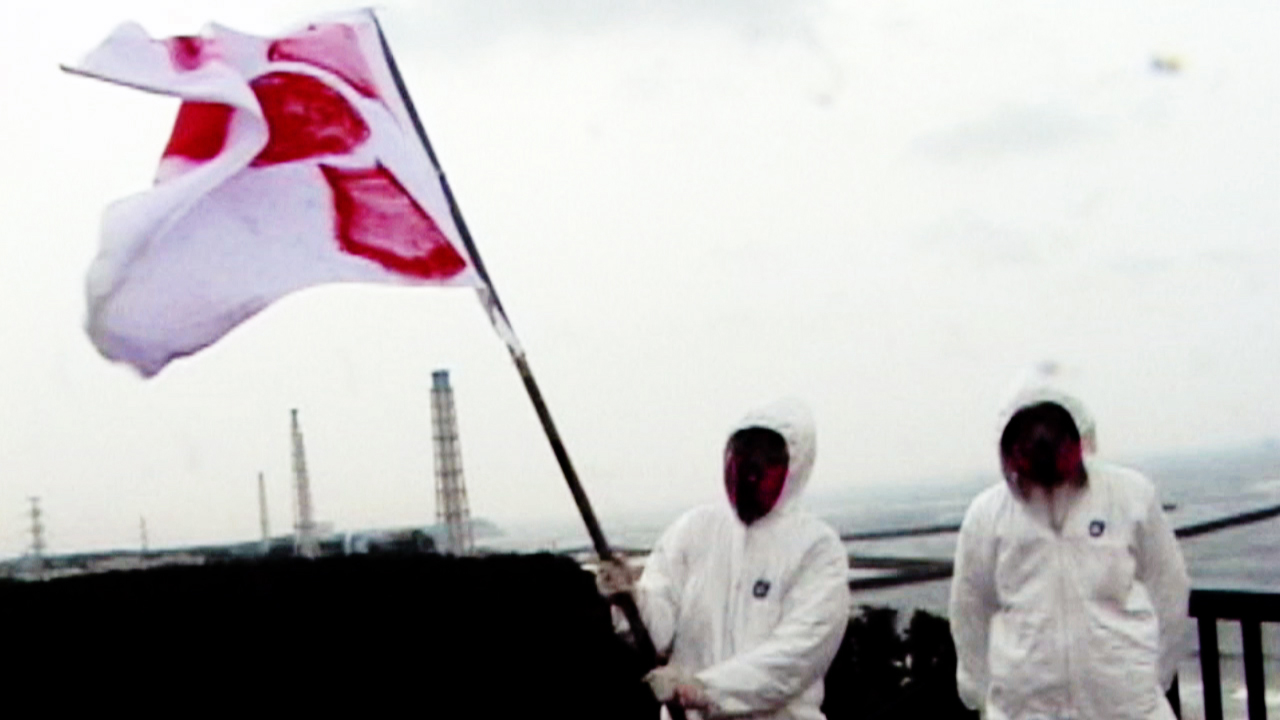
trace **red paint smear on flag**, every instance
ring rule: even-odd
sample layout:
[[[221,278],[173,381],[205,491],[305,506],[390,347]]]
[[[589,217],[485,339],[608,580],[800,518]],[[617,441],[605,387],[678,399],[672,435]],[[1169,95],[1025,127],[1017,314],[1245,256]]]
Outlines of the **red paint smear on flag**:
[[[272,165],[322,155],[348,153],[371,136],[368,126],[351,105],[337,92],[318,79],[297,73],[273,72],[255,78],[250,84],[264,113],[269,132],[268,144],[253,161],[254,166]]]
[[[303,32],[272,42],[268,50],[268,58],[272,61],[292,61],[310,64],[333,73],[343,79],[364,96],[375,99],[379,97],[372,73],[359,45],[355,30],[349,26],[338,24],[321,24],[310,26]]]
[[[373,261],[392,271],[424,279],[446,279],[464,271],[466,263],[430,216],[383,165],[368,169],[344,169],[324,165],[320,167],[333,192],[338,240],[344,251]]]
[[[165,41],[173,65],[182,71],[189,71],[197,69],[205,60],[205,53],[208,41],[204,38],[196,36],[175,36]]]
[[[164,151],[164,156],[179,156],[198,161],[205,161],[213,158],[221,152],[226,142],[230,122],[234,109],[230,106],[219,103],[195,102],[183,102],[179,110],[169,142]]]

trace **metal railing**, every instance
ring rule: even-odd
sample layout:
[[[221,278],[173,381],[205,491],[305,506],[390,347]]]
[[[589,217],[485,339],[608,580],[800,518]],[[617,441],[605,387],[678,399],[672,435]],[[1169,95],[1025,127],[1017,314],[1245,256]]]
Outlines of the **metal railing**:
[[[1223,720],[1223,711],[1220,660],[1217,627],[1217,620],[1236,620],[1241,624],[1248,720],[1266,720],[1264,666],[1261,626],[1262,622],[1280,622],[1280,593],[1215,590],[1192,590],[1189,612],[1198,622],[1201,676],[1203,685],[1205,720]],[[1181,718],[1177,682],[1169,696],[1175,710]]]

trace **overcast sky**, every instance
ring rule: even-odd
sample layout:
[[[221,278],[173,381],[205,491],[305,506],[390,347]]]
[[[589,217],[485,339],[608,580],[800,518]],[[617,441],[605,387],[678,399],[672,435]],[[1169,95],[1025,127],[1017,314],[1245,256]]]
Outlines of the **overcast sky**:
[[[814,493],[854,492],[888,482],[994,470],[994,412],[1009,381],[1032,362],[1059,361],[1097,414],[1102,454],[1125,457],[1251,442],[1280,434],[1280,4],[1269,2],[930,0],[795,1],[408,0],[385,3],[381,19],[441,161],[598,512],[609,521],[639,510],[665,510],[716,497],[725,430],[753,404],[795,394],[813,405],[820,435]],[[59,73],[128,19],[157,36],[196,33],[208,20],[260,35],[287,30],[316,13],[351,7],[328,0],[7,2],[0,23],[3,84],[0,267],[0,556],[24,551],[27,497],[41,496],[53,552],[136,544],[140,516],[146,516],[153,545],[250,539],[257,533],[256,473],[266,472],[273,530],[292,524],[288,412],[300,409],[318,516],[345,529],[433,522],[429,397],[431,370],[452,370],[472,512],[504,523],[573,517],[573,506],[517,376],[471,292],[456,290],[326,286],[286,298],[196,357],[176,362],[150,382],[99,357],[82,331],[84,273],[95,252],[102,208],[149,185],[178,102]]]

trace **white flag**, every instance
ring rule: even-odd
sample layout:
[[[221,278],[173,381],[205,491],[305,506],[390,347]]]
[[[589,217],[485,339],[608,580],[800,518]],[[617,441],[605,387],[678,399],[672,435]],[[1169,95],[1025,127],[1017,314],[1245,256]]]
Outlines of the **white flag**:
[[[319,23],[280,38],[262,38],[211,25],[202,36],[152,39],[136,24],[125,24],[70,71],[153,92],[180,97],[183,102],[152,188],[112,204],[103,217],[101,247],[87,277],[88,333],[103,356],[132,364],[147,377],[160,371],[170,360],[201,350],[281,296],[314,284],[345,281],[478,287],[502,336],[518,353],[518,345],[462,242],[438,173],[414,129],[406,103],[398,90],[371,14],[336,21]]]

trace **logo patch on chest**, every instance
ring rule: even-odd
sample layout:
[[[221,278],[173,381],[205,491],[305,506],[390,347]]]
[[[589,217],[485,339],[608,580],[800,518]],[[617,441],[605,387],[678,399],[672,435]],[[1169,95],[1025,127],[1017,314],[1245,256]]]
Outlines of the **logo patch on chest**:
[[[1106,525],[1105,521],[1097,519],[1090,522],[1089,527],[1089,532],[1090,536],[1096,538],[1102,536],[1105,531]]]
[[[758,599],[764,599],[768,594],[771,587],[771,583],[764,579],[759,579],[754,584],[752,590],[752,595]]]

